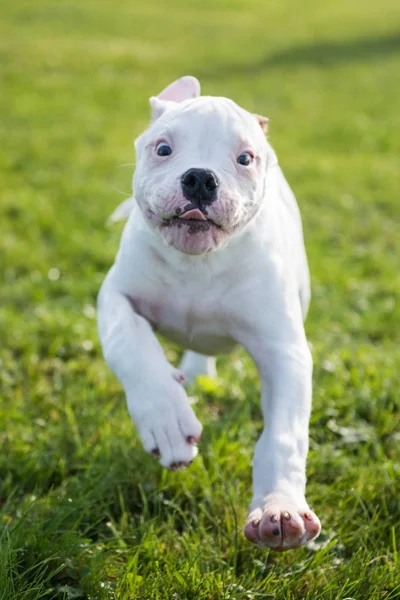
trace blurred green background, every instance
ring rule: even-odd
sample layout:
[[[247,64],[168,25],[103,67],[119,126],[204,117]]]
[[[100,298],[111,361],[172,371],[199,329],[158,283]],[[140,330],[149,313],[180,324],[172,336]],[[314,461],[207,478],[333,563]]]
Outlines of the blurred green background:
[[[45,0],[4,2],[0,6],[0,267],[3,280],[0,289],[0,500],[1,506],[0,599],[188,598],[366,599],[399,598],[400,451],[399,446],[400,333],[399,298],[400,5],[398,0],[325,2],[209,0],[136,1]],[[219,381],[200,380],[190,391],[205,429],[200,456],[185,474],[166,474],[144,453],[126,410],[122,391],[102,360],[95,325],[95,296],[117,250],[121,226],[106,227],[107,216],[130,192],[134,165],[133,140],[148,123],[148,98],[185,73],[199,77],[204,94],[228,96],[249,110],[270,117],[270,140],[301,207],[312,278],[313,298],[307,328],[315,360],[314,397],[309,464],[309,497],[324,525],[318,544],[277,558],[251,547],[240,533],[250,496],[252,448],[262,423],[258,400],[259,386],[254,368],[242,351],[220,360]],[[167,345],[169,359],[178,360],[180,349]]]

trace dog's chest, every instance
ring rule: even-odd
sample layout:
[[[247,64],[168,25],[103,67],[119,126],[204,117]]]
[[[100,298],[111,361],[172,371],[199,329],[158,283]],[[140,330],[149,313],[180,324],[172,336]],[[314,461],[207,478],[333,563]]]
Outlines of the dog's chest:
[[[220,299],[219,290],[188,283],[184,284],[166,275],[155,284],[151,285],[136,286],[130,296],[135,311],[147,320],[153,326],[154,330],[169,339],[195,351],[206,354],[214,354],[223,353],[231,350],[235,343],[229,334],[226,312]]]

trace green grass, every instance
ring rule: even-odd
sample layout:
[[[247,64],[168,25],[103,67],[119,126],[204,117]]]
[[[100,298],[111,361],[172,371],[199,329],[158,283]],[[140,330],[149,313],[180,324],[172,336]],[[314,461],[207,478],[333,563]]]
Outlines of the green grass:
[[[0,35],[0,167],[1,171],[0,232],[0,362],[0,600],[145,599],[393,600],[400,598],[400,321],[399,298],[400,6],[397,0],[376,3],[357,0],[278,2],[226,0],[146,0],[65,0],[7,1],[1,4]],[[320,541],[307,548],[281,555],[260,551],[246,542],[240,530],[251,495],[251,461],[255,440],[262,426],[256,370],[242,351],[221,359],[217,384],[203,380],[190,390],[205,428],[199,457],[186,473],[165,473],[144,451],[127,413],[121,388],[103,362],[96,333],[94,305],[98,288],[117,251],[121,227],[106,228],[105,221],[116,205],[129,194],[132,169],[132,141],[148,120],[147,98],[184,73],[199,76],[206,94],[229,96],[250,110],[270,117],[270,137],[301,206],[312,277],[313,301],[307,325],[315,362],[308,497],[324,524]],[[180,350],[168,345],[169,359],[177,362]]]

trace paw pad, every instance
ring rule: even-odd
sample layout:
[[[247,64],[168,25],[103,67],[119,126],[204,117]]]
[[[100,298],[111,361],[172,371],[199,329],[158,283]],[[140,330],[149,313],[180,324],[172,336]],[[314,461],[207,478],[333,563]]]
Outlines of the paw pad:
[[[311,510],[300,510],[292,500],[288,501],[284,498],[274,499],[273,504],[268,497],[261,502],[259,506],[254,506],[244,531],[246,537],[252,542],[261,547],[269,547],[278,551],[283,551],[298,547],[309,541],[318,535],[320,531],[320,523],[318,518]]]

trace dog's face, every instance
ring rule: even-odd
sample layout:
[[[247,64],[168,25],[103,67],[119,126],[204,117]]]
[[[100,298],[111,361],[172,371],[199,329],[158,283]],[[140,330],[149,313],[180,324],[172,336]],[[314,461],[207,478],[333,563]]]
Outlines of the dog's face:
[[[186,77],[172,84],[157,97],[150,100],[153,112],[153,123],[136,141],[137,165],[134,177],[134,187],[135,197],[150,227],[159,232],[167,243],[182,252],[190,254],[201,254],[215,250],[227,242],[231,236],[242,230],[257,212],[264,195],[265,176],[269,162],[273,160],[273,152],[264,135],[267,120],[251,114],[225,98],[199,96],[199,84],[195,78]]]

